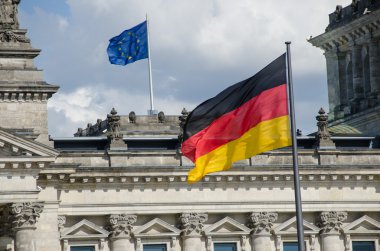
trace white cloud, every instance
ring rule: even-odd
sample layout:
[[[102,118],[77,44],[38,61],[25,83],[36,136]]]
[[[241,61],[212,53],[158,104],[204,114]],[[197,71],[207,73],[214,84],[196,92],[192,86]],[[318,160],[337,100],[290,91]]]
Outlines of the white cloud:
[[[28,28],[34,46],[43,50],[37,61],[38,67],[44,69],[47,81],[61,86],[59,93],[53,97],[49,105],[52,116],[62,115],[67,119],[68,127],[77,123],[83,127],[89,122],[94,123],[97,117],[104,117],[114,105],[122,115],[132,110],[145,115],[149,105],[149,95],[146,59],[124,67],[110,65],[105,52],[110,38],[144,20],[145,14],[149,13],[151,32],[151,47],[154,85],[156,102],[165,113],[179,113],[184,105],[193,106],[213,96],[227,86],[252,75],[272,60],[285,51],[284,41],[292,40],[293,71],[296,91],[296,107],[303,106],[308,101],[313,108],[327,105],[327,96],[325,64],[322,52],[307,42],[306,37],[322,34],[328,23],[328,14],[334,11],[337,4],[348,5],[350,0],[321,0],[317,2],[295,0],[279,1],[241,0],[237,1],[219,0],[195,0],[189,1],[167,0],[67,0],[70,10],[69,17],[47,12],[37,8],[31,13],[22,13],[21,27]],[[302,112],[299,118],[299,128],[307,127],[308,115],[312,120],[317,111]],[[49,123],[51,134],[62,133],[61,120],[55,119]],[[79,105],[71,100],[78,99],[78,95],[82,95]],[[76,129],[70,129],[70,135]],[[313,95],[316,91],[320,95]]]

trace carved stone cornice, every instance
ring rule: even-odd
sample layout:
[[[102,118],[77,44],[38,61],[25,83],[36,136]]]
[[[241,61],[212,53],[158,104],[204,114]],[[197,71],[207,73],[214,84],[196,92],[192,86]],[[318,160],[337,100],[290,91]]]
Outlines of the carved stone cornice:
[[[182,230],[182,232],[185,236],[194,235],[198,235],[202,234],[204,225],[203,223],[207,221],[209,216],[205,213],[182,213],[179,217],[180,222],[180,226]]]
[[[119,214],[117,215],[110,215],[109,220],[110,225],[109,229],[111,233],[110,237],[115,238],[130,238],[133,226],[132,226],[136,221],[138,216],[134,215]]]
[[[250,222],[248,224],[249,227],[253,229],[252,234],[270,234],[271,230],[272,230],[273,224],[277,219],[278,215],[277,213],[269,212],[261,212],[257,213],[255,212],[251,214],[249,218]]]
[[[25,228],[35,228],[35,225],[42,212],[44,207],[43,203],[33,202],[24,202],[22,203],[15,203],[10,205],[9,207],[10,213],[12,220],[12,226],[15,231]]]
[[[322,212],[320,215],[320,221],[318,225],[321,229],[320,232],[321,234],[334,233],[338,233],[343,230],[342,229],[342,225],[343,221],[347,219],[347,213],[345,212],[329,211],[331,212]]]

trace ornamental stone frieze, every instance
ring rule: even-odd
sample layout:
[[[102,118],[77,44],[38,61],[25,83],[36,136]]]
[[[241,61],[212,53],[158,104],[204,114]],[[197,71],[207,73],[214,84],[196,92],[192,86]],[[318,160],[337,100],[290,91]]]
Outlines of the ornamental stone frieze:
[[[255,212],[251,214],[249,218],[250,222],[248,224],[249,227],[253,229],[252,234],[268,234],[272,231],[273,224],[277,219],[278,215],[277,213],[269,212],[259,212],[257,213]]]
[[[320,215],[320,221],[318,225],[321,229],[320,232],[321,234],[332,233],[338,233],[343,230],[342,229],[342,225],[343,221],[347,219],[347,213],[345,212],[329,211],[331,212],[322,212]]]
[[[110,215],[109,219],[110,227],[109,229],[111,233],[110,237],[116,238],[120,237],[121,238],[130,238],[133,227],[132,225],[136,222],[138,216],[134,215],[119,214],[117,215]]]
[[[35,225],[42,212],[44,207],[43,203],[33,202],[26,202],[22,203],[15,203],[10,205],[9,208],[12,220],[12,226],[15,230],[25,228],[35,228]]]
[[[203,231],[204,224],[208,219],[208,215],[205,213],[182,213],[179,217],[180,222],[180,226],[184,235],[200,235]]]

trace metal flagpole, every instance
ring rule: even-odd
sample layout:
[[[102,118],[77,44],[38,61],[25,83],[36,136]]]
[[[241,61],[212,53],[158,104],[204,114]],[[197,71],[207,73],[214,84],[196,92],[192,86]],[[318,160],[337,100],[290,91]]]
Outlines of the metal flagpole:
[[[152,77],[151,60],[150,46],[149,33],[149,27],[148,14],[146,14],[147,30],[148,51],[148,60],[149,74],[150,92],[150,110],[148,111],[148,115],[154,115],[154,110],[153,93],[153,84]]]
[[[290,120],[291,128],[292,144],[293,162],[294,184],[295,197],[296,207],[297,231],[298,243],[298,251],[305,251],[304,234],[303,222],[302,209],[302,204],[300,188],[299,172],[298,163],[297,141],[296,136],[296,130],[295,115],[294,102],[293,89],[292,76],[291,57],[290,46],[291,42],[287,41],[289,42],[285,42],[286,46],[287,63],[288,83],[288,88],[290,111]]]

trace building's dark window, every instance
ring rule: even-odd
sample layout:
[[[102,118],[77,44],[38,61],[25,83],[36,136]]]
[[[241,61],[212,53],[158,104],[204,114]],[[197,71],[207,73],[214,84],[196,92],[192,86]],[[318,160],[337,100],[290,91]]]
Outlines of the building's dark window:
[[[283,251],[298,251],[298,242],[284,242],[283,245]]]
[[[237,251],[236,243],[214,243],[214,251]]]
[[[352,244],[352,250],[355,251],[375,251],[375,246],[374,242],[370,241],[353,241]]]
[[[93,246],[72,246],[71,248],[70,246],[70,251],[95,251],[95,247]]]
[[[167,251],[167,248],[165,244],[147,244],[143,245],[143,251]]]

